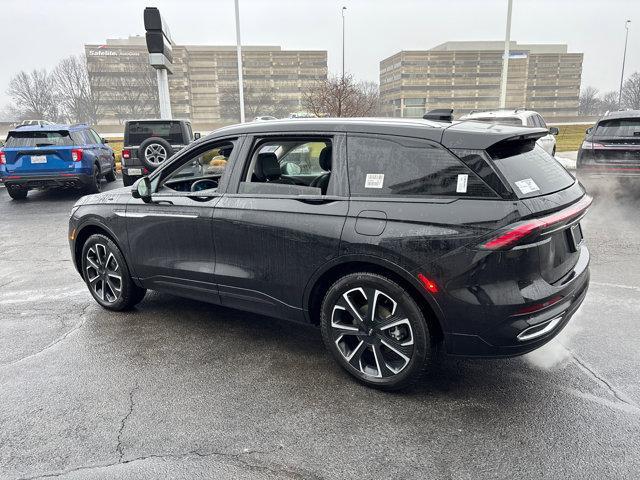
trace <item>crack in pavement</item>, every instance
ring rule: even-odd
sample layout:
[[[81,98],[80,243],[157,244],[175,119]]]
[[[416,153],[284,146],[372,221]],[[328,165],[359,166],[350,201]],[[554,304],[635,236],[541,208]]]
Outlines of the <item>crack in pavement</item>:
[[[12,366],[39,355],[45,352],[54,347],[67,338],[67,337],[76,332],[85,325],[86,321],[85,315],[88,308],[93,305],[89,304],[84,307],[80,317],[82,320],[71,329],[61,336],[57,338],[51,342],[41,349],[35,352],[15,360],[6,363],[0,364],[0,368]]]
[[[121,421],[121,424],[118,433],[117,439],[116,452],[119,457],[119,463],[123,462],[124,455],[124,451],[121,438],[125,428],[127,420],[131,415],[135,406],[134,401],[134,394],[139,387],[137,383],[129,393],[129,409],[128,411]]]
[[[249,461],[243,457],[253,454],[267,454],[275,452],[278,449],[273,449],[264,451],[256,450],[244,450],[239,453],[233,453],[221,451],[213,451],[203,452],[197,449],[183,453],[151,454],[115,462],[80,466],[63,471],[43,474],[35,476],[25,477],[21,477],[20,480],[35,480],[47,478],[54,478],[80,471],[85,472],[93,470],[104,469],[120,465],[124,465],[154,459],[176,459],[174,460],[186,459],[190,457],[206,458],[215,457],[231,460],[233,464],[241,468],[245,468],[251,471],[262,472],[284,477],[295,480],[323,480],[321,476],[312,472],[307,471],[301,468],[291,467],[277,463],[267,463],[263,461],[261,464]]]
[[[595,371],[595,369],[588,364],[562,343],[559,343],[568,353],[574,361],[577,366],[588,376],[596,382],[608,390],[615,399],[635,409],[639,408],[637,404],[620,392],[608,381],[600,374]]]

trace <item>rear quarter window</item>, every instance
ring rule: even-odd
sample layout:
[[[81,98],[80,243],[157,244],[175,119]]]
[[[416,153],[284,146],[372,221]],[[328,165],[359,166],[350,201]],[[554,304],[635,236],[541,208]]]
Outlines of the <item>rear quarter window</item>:
[[[452,154],[439,145],[428,141],[403,137],[355,136],[350,135],[347,140],[349,180],[351,194],[357,196],[377,196],[381,195],[418,196],[432,195],[441,196],[466,196],[495,197],[496,195],[481,179]]]
[[[490,152],[494,164],[506,179],[511,187],[519,198],[529,198],[548,194],[562,190],[572,185],[575,180],[556,160],[536,144],[533,148],[528,147],[517,151],[503,149],[500,153]]]

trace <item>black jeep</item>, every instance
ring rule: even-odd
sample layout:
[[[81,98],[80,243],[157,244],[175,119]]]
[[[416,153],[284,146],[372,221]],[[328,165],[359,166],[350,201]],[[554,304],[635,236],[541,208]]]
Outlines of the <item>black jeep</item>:
[[[122,167],[123,182],[125,186],[132,185],[136,179],[151,172],[178,151],[196,139],[200,138],[200,133],[193,134],[191,122],[184,120],[143,119],[145,120],[130,120],[125,123],[124,140],[121,163]]]

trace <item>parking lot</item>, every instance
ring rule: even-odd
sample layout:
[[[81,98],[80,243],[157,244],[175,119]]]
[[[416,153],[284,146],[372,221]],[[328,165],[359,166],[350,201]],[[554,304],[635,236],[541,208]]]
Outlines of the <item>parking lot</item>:
[[[443,478],[460,479],[493,478],[635,478],[640,470],[640,322],[640,198],[613,187],[596,195],[594,205],[582,226],[592,255],[591,286],[584,305],[563,333],[548,346],[525,357],[505,360],[474,360],[441,358],[420,386],[406,393],[384,393],[360,386],[339,369],[324,349],[318,329],[151,292],[134,312],[114,313],[101,309],[93,300],[71,263],[66,236],[69,211],[79,194],[75,192],[30,192],[27,201],[11,201],[3,187],[0,193],[0,478],[7,478]]]

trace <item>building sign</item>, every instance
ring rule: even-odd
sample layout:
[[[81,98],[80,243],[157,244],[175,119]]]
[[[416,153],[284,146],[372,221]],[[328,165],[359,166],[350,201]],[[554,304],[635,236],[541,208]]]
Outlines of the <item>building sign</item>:
[[[127,56],[134,56],[138,57],[146,52],[134,50],[127,50],[108,48],[102,45],[95,48],[91,48],[87,49],[87,56],[101,56],[99,57],[107,56],[114,56],[118,57]]]

